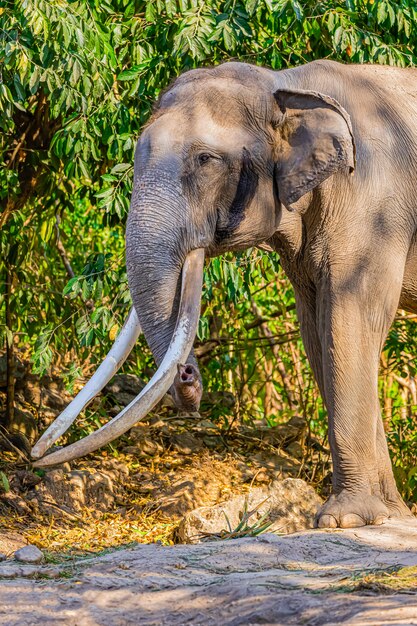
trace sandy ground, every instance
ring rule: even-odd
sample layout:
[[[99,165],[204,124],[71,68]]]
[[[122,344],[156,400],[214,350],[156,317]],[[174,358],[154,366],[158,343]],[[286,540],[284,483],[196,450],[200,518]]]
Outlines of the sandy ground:
[[[90,558],[79,559],[58,565],[29,566],[10,561],[0,564],[0,623],[9,626],[67,625],[76,626],[175,625],[251,625],[260,624],[317,626],[326,624],[383,625],[417,624],[417,593],[374,593],[365,590],[352,592],[355,578],[367,572],[386,571],[393,567],[417,565],[417,520],[389,521],[382,526],[335,531],[307,531],[285,536],[267,534],[253,538],[166,547],[157,544],[139,545]]]

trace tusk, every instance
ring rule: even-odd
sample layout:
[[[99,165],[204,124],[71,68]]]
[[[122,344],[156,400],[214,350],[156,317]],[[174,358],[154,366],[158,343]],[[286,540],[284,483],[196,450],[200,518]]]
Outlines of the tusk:
[[[140,324],[133,306],[109,353],[91,378],[72,401],[47,429],[32,449],[31,456],[36,459],[42,457],[55,441],[66,432],[86,405],[97,395],[120,368],[132,350],[141,332]]]
[[[197,249],[188,254],[182,270],[182,280],[181,299],[176,327],[166,354],[157,371],[143,390],[128,406],[109,422],[98,430],[81,440],[50,454],[35,462],[34,467],[45,467],[58,464],[78,458],[97,449],[119,437],[147,415],[168,390],[174,381],[178,363],[184,362],[191,351],[197,329],[200,312],[200,307],[204,262],[204,249]]]

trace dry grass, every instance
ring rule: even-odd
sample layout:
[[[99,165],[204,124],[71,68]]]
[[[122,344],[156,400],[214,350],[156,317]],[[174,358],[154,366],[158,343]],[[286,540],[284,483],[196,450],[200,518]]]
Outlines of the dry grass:
[[[129,468],[129,477],[111,509],[103,513],[84,507],[75,513],[68,513],[62,508],[56,505],[57,515],[45,513],[28,498],[18,496],[17,502],[0,499],[0,531],[7,531],[21,534],[28,542],[51,554],[66,556],[73,556],[98,552],[113,547],[119,547],[133,542],[144,543],[160,542],[165,545],[173,545],[175,532],[180,520],[179,515],[172,515],[157,503],[173,500],[173,510],[180,501],[190,509],[207,504],[213,504],[212,499],[224,499],[248,487],[243,485],[232,459],[225,455],[224,461],[212,458],[206,449],[200,454],[181,458],[178,452],[170,451],[161,458],[154,458],[144,461],[129,455],[123,455],[118,459]],[[0,472],[3,465],[9,476],[22,467],[12,453],[7,453],[0,463]],[[93,471],[102,466],[104,454],[94,456],[88,463],[84,460],[74,466]],[[187,482],[196,487],[196,494],[188,494],[172,485],[172,473],[179,483],[189,477]],[[134,477],[147,475],[145,483]]]
[[[363,589],[365,585],[376,585],[380,591],[385,589],[389,591],[406,592],[408,591],[417,592],[417,566],[409,566],[401,568],[396,571],[386,572],[369,576],[365,576],[361,582]]]
[[[142,437],[139,441],[126,436],[119,441],[116,448],[104,450],[72,464],[72,469],[85,470],[95,473],[111,466],[113,461],[124,466],[126,471],[121,485],[116,477],[112,479],[117,486],[114,503],[104,512],[82,506],[69,513],[58,499],[48,511],[31,500],[31,486],[24,492],[12,488],[13,501],[0,493],[0,530],[20,533],[27,541],[52,554],[71,555],[95,553],[104,549],[126,545],[132,542],[149,543],[159,541],[166,545],[174,543],[175,531],[183,514],[200,506],[210,506],[249,489],[251,481],[258,486],[269,483],[274,478],[300,475],[303,465],[283,451],[278,442],[263,441],[258,431],[236,429],[230,433],[225,443],[220,427],[212,424],[208,430],[207,424],[173,417],[160,419],[157,424],[140,424],[135,435]],[[267,528],[267,520],[253,525],[250,518],[254,512],[247,511],[237,529],[225,528],[224,537],[254,535]],[[18,470],[29,470],[28,466],[14,452],[3,452],[0,461],[0,470],[10,482]],[[207,437],[217,441],[213,450],[204,446],[192,453],[177,449],[177,439],[184,432],[205,441]],[[148,457],[144,454],[142,441],[158,444],[158,450]]]
[[[350,592],[370,594],[417,593],[417,566],[406,566],[408,567],[397,568],[393,567],[383,571],[375,571],[363,573],[357,576],[346,585],[339,589],[342,592]]]

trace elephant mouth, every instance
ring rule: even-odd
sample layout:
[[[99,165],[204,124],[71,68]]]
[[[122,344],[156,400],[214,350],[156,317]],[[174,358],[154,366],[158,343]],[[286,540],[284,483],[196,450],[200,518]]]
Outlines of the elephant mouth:
[[[117,371],[131,351],[141,331],[135,310],[132,309],[111,350],[93,376],[65,410],[60,414],[34,446],[31,453],[35,467],[46,467],[59,464],[81,457],[109,443],[126,432],[136,423],[145,417],[152,408],[157,404],[172,385],[178,369],[187,357],[192,347],[196,333],[199,319],[205,251],[202,247],[189,253],[186,258],[182,270],[182,281],[180,305],[175,330],[165,356],[153,377],[137,397],[115,417],[106,424],[81,440],[49,454],[45,454],[57,439],[64,434],[90,400],[96,396]]]

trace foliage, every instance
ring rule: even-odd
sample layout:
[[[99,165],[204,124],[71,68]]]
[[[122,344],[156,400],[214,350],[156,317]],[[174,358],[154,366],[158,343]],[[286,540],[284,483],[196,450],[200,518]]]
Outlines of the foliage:
[[[270,513],[271,512],[267,511],[261,515],[258,512],[261,507],[268,499],[267,498],[256,505],[254,509],[249,510],[248,496],[246,496],[243,509],[239,514],[239,521],[235,528],[233,528],[228,517],[224,511],[223,511],[227,525],[227,529],[223,529],[218,532],[203,532],[199,537],[200,540],[223,540],[240,538],[245,537],[255,537],[267,531],[272,526],[273,522],[269,521]],[[257,518],[250,520],[257,513]]]
[[[1,206],[0,261],[3,288],[0,305],[8,321],[0,327],[4,344],[26,347],[31,354],[35,371],[44,374],[54,363],[64,369],[69,383],[80,373],[79,365],[96,363],[110,347],[130,304],[123,258],[123,233],[131,188],[134,144],[160,90],[183,70],[234,58],[279,69],[324,57],[350,62],[388,63],[405,67],[417,63],[417,9],[414,0],[226,0],[153,0],[146,2],[135,0],[5,0],[0,7],[0,199]],[[271,425],[284,414],[301,412],[308,417],[312,431],[324,437],[324,411],[304,356],[294,310],[293,293],[274,255],[250,251],[234,259],[229,256],[213,260],[206,273],[203,316],[200,325],[198,347],[209,392],[231,391],[237,401],[230,407],[219,401],[217,414],[230,425],[235,419],[265,419]],[[415,403],[415,320],[403,317],[391,332],[384,357],[381,393],[388,418],[393,417],[390,441],[406,494],[417,497],[416,460],[412,448],[416,432],[411,420]],[[153,362],[143,342],[130,360],[129,366],[147,372]]]

